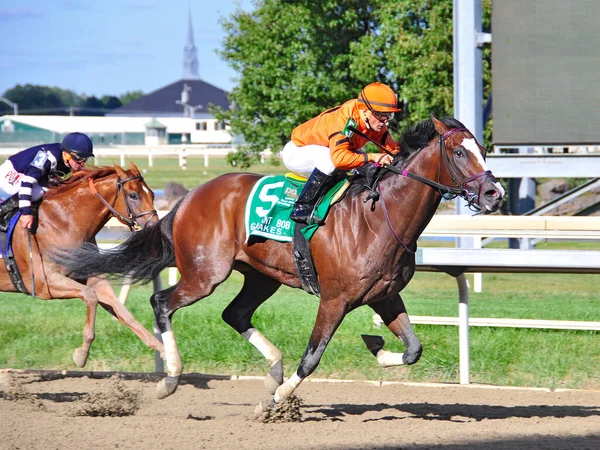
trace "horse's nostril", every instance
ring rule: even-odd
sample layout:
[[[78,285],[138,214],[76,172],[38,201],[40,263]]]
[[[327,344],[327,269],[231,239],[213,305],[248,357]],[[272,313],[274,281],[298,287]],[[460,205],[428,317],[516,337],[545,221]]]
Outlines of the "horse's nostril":
[[[492,189],[490,190],[485,191],[484,195],[487,197],[496,197],[500,195],[496,189]]]

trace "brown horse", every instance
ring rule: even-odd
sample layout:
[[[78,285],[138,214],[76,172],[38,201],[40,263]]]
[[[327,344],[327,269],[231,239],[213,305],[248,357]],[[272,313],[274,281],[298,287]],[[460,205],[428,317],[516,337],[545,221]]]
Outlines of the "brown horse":
[[[127,171],[118,166],[97,168],[78,172],[62,184],[49,189],[39,207],[38,227],[36,233],[29,237],[26,229],[16,224],[13,235],[12,246],[17,266],[22,276],[25,289],[43,300],[79,298],[85,302],[87,309],[82,346],[73,352],[73,361],[80,368],[86,364],[90,347],[95,337],[95,319],[98,302],[108,311],[131,329],[150,348],[163,352],[164,348],[159,340],[141,325],[116,297],[109,281],[103,276],[74,279],[67,277],[65,269],[58,266],[46,256],[56,249],[72,247],[84,242],[95,244],[95,236],[113,215],[130,228],[146,225],[159,220],[153,205],[154,194],[145,183],[137,167],[132,163]],[[4,264],[0,264],[0,291],[13,292],[17,291],[11,280]]]
[[[366,181],[359,178],[356,187],[331,209],[326,222],[311,239],[312,253],[321,289],[320,304],[312,333],[296,373],[283,383],[282,353],[253,326],[251,321],[254,311],[283,284],[299,288],[301,283],[295,269],[291,244],[267,240],[247,242],[244,219],[246,199],[260,175],[243,173],[223,175],[193,190],[161,221],[136,234],[112,251],[99,253],[93,249],[81,248],[73,253],[73,259],[64,263],[78,274],[110,273],[131,275],[134,280],[151,280],[165,267],[175,264],[182,275],[178,284],[153,295],[151,301],[165,347],[167,375],[157,386],[157,397],[162,398],[174,393],[183,368],[171,320],[176,311],[209,295],[236,269],[244,275],[243,288],[223,312],[222,318],[259,350],[272,365],[266,381],[275,403],[290,395],[316,368],[331,338],[346,315],[359,306],[368,305],[381,316],[387,327],[406,344],[406,352],[398,354],[379,349],[378,358],[381,365],[413,364],[420,358],[422,347],[412,328],[400,292],[414,275],[417,240],[434,214],[444,194],[464,197],[473,208],[489,214],[501,206],[504,190],[485,165],[485,151],[467,129],[455,119],[438,120],[433,118],[418,124],[403,134],[401,141],[403,155],[396,157],[392,165],[379,171],[370,193],[359,189]]]

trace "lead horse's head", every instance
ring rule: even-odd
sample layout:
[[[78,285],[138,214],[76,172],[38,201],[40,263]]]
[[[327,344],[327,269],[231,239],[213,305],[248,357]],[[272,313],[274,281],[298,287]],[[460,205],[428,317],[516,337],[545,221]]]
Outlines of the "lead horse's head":
[[[451,192],[465,199],[471,209],[478,211],[484,214],[489,214],[498,210],[502,204],[505,190],[493,175],[486,162],[486,152],[471,132],[459,122],[455,121],[460,127],[452,129],[443,122],[432,116],[432,120],[438,134],[439,162],[438,176],[439,182],[452,188]]]

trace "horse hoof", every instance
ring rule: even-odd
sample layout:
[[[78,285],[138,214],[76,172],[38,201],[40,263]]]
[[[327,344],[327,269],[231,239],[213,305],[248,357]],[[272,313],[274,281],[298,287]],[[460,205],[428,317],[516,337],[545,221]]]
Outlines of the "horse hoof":
[[[89,353],[79,348],[74,351],[74,352],[72,356],[73,361],[77,367],[82,368],[86,365]]]
[[[156,390],[156,395],[158,399],[163,399],[169,396],[174,393],[178,385],[178,381],[179,377],[172,377],[168,376],[159,381]]]
[[[259,417],[263,415],[263,414],[271,409],[275,403],[273,399],[272,400],[266,401],[260,401],[258,405],[255,407],[254,412],[255,416]]]

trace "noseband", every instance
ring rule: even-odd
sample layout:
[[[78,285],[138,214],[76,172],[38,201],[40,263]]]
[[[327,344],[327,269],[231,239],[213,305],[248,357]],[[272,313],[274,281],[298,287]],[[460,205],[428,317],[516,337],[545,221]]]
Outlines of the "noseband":
[[[143,183],[143,178],[140,174],[139,176],[134,176],[121,180],[119,176],[117,179],[117,191],[115,197],[115,201],[120,192],[122,192],[125,205],[126,205],[128,217],[126,217],[121,214],[105,199],[100,195],[95,186],[93,178],[90,178],[88,183],[91,190],[110,211],[114,216],[129,227],[131,231],[139,230],[141,228],[137,223],[137,219],[146,215],[157,215],[156,210],[149,210],[136,215],[130,205],[127,199],[127,196],[124,189],[124,184],[133,180],[139,180]]]

